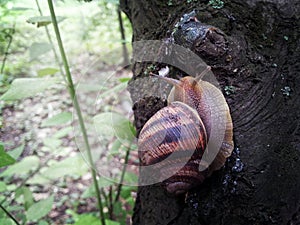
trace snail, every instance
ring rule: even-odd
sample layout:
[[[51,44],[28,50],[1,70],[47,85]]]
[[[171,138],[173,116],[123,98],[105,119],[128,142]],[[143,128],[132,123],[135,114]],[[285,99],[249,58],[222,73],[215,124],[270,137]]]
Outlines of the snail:
[[[151,117],[143,127],[139,135],[138,142],[139,157],[142,166],[148,166],[152,169],[155,176],[160,176],[163,185],[169,193],[177,195],[184,193],[196,186],[203,183],[204,179],[211,175],[213,171],[220,169],[231,154],[234,146],[233,141],[233,126],[229,108],[221,91],[211,83],[188,76],[184,77],[179,80],[155,75],[160,79],[162,79],[174,86],[171,91],[168,97],[168,105],[160,110]],[[206,71],[210,69],[209,66]]]

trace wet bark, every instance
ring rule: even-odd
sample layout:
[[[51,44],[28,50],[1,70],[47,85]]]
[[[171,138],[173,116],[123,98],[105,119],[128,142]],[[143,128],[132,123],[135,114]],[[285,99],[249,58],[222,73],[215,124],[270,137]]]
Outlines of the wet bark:
[[[219,9],[208,4],[208,1],[171,1],[121,0],[121,7],[131,20],[133,28],[133,41],[142,40],[164,39],[170,37],[175,25],[184,14],[196,9],[196,16],[200,22],[217,28],[221,31],[222,41],[215,36],[209,37],[202,43],[189,43],[180,38],[181,34],[175,39],[176,43],[190,48],[202,58],[211,67],[223,90],[231,111],[234,127],[234,139],[236,148],[226,164],[221,170],[216,172],[199,187],[192,190],[185,196],[177,197],[169,196],[159,184],[139,188],[133,217],[133,224],[203,224],[229,224],[233,225],[254,224],[300,224],[300,218],[300,34],[299,27],[300,3],[296,0],[287,1],[281,0],[268,1],[258,0],[244,0],[223,1],[224,5]],[[145,97],[151,87],[135,85],[133,81],[129,88],[134,100],[135,123],[139,132],[147,120],[158,110],[165,105],[165,99]],[[136,63],[133,67],[134,79],[144,75],[150,63]],[[220,42],[226,46],[225,51],[213,51]]]

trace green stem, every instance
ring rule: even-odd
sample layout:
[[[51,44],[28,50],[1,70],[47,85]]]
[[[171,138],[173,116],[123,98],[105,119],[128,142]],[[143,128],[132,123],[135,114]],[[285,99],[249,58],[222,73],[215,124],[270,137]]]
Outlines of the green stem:
[[[113,219],[113,203],[112,190],[112,186],[109,186],[109,203],[108,205],[109,217],[112,221]]]
[[[0,73],[3,74],[7,58],[8,58],[10,46],[11,46],[13,38],[13,34],[15,33],[15,28],[16,22],[14,21],[13,27],[11,33],[12,34],[7,34],[7,35],[9,39],[9,41],[7,47],[5,51],[3,60],[1,68]]]
[[[0,206],[0,208],[4,211],[6,215],[12,219],[15,223],[15,224],[20,225],[20,224],[14,217],[14,216],[3,207],[1,203]]]
[[[62,65],[61,65],[59,57],[57,52],[54,46],[54,44],[51,37],[49,30],[47,26],[45,26],[45,29],[49,43],[51,44],[55,59],[59,67],[60,72],[62,76],[66,83],[67,81],[64,74]],[[42,17],[43,15],[39,2],[38,1],[38,0],[35,0],[36,2],[37,7],[39,12]]]
[[[123,20],[122,18],[120,6],[118,4],[117,9],[117,13],[118,17],[119,25],[121,36],[122,41],[123,55],[123,61],[124,59],[123,63],[124,65],[125,66],[129,65],[128,51],[126,45],[125,28],[124,30]]]
[[[109,205],[108,197],[103,188],[100,189],[102,195],[104,198],[105,205]]]
[[[128,161],[129,157],[130,150],[131,148],[131,143],[127,149],[125,157],[125,160],[121,176],[118,187],[117,188],[117,193],[115,198],[115,202],[117,202],[119,199],[120,194],[122,187],[122,182],[123,184],[125,174]]]
[[[93,160],[89,143],[87,133],[81,111],[80,107],[76,94],[75,89],[71,75],[69,67],[68,62],[64,49],[59,30],[53,5],[52,0],[48,0],[48,4],[51,15],[53,25],[60,52],[64,67],[67,78],[68,86],[71,97],[74,101],[74,105],[78,118],[85,145],[87,151],[88,157],[89,162],[91,166],[91,171],[94,184],[96,192],[99,210],[101,218],[102,225],[105,225],[105,221],[102,202],[99,188],[97,180],[97,177]]]

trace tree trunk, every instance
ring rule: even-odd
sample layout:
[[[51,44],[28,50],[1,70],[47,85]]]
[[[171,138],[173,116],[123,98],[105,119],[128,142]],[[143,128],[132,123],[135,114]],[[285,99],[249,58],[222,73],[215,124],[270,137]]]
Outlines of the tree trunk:
[[[178,32],[174,42],[190,48],[197,54],[211,67],[221,86],[230,108],[234,127],[235,150],[223,168],[216,172],[200,186],[188,192],[186,196],[175,197],[168,195],[159,184],[139,187],[132,224],[176,224],[180,225],[187,224],[229,224],[233,225],[264,224],[300,224],[300,85],[300,25],[299,21],[300,5],[298,0],[240,0],[226,1],[205,1],[201,0],[187,1],[171,0],[167,1],[153,0],[121,0],[121,7],[131,20],[133,29],[133,41],[142,40],[162,40],[170,36],[176,24],[183,15],[195,10],[196,16],[200,22],[220,29],[217,35],[218,40],[208,37],[198,46],[194,39],[187,43],[184,33]],[[131,81],[129,88],[134,100],[135,123],[139,132],[144,123],[158,110],[165,105],[165,100],[158,98],[145,97],[151,88],[150,86],[140,86]],[[133,80],[144,75],[150,63],[135,63],[133,69],[134,76]],[[214,51],[220,43],[225,45],[224,51]],[[193,25],[196,20],[186,21],[186,26]]]

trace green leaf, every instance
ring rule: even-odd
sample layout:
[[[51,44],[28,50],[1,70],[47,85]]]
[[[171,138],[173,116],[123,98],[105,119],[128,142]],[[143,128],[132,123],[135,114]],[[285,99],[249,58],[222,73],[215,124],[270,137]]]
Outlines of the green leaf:
[[[80,176],[86,173],[89,169],[86,163],[82,157],[81,154],[77,154],[76,156],[67,158],[61,161],[55,162],[46,169],[45,171],[41,172],[42,175],[47,178],[52,179],[56,179],[62,177],[66,175],[76,175]]]
[[[8,154],[14,158],[16,160],[19,158],[23,151],[25,147],[25,144],[23,144],[19,146],[8,152]]]
[[[38,58],[40,56],[48,52],[52,49],[52,45],[48,43],[44,42],[39,42],[41,43],[34,42],[29,49],[30,61],[31,61]]]
[[[128,83],[128,81],[132,78],[119,78],[119,81],[123,83],[126,82],[124,83]]]
[[[21,175],[26,174],[32,170],[36,169],[39,165],[40,160],[39,159],[37,156],[28,156],[24,158],[19,162],[18,162],[11,166],[7,168],[4,172],[0,174],[0,177],[16,175]]]
[[[115,202],[113,206],[113,211],[115,215],[119,215],[123,213],[122,207],[122,203],[119,201],[120,202]]]
[[[34,96],[39,93],[51,87],[55,84],[57,84],[60,80],[61,79],[53,78],[18,78],[13,81],[9,90],[0,97],[0,100],[8,101],[9,100],[18,100]]]
[[[84,215],[79,215],[79,220],[73,225],[101,225],[101,222],[98,217],[96,217],[90,214],[82,214]],[[107,219],[105,219],[105,221],[106,225],[120,225],[120,223],[118,222]]]
[[[53,150],[57,149],[58,148],[62,145],[62,140],[55,138],[46,138],[43,140],[43,144]]]
[[[5,152],[4,147],[3,145],[0,145],[0,167],[2,167],[10,165],[14,163],[15,163],[15,159],[10,156],[10,155]]]
[[[11,219],[5,218],[1,218],[0,220],[0,224],[3,225],[15,225],[15,224]]]
[[[6,191],[7,190],[7,186],[5,182],[0,181],[0,192]]]
[[[59,70],[55,68],[43,68],[45,69],[38,70],[37,73],[39,77],[42,77],[48,75],[52,75],[58,72]]]
[[[60,113],[44,121],[43,121],[41,126],[44,127],[54,126],[63,124],[68,122],[71,121],[72,117],[72,113],[68,112],[63,112],[61,113]]]
[[[106,0],[107,3],[111,3],[117,5],[119,4],[119,1],[117,0]]]
[[[38,222],[38,225],[49,225],[49,223],[47,221],[43,220],[42,220]]]
[[[84,214],[79,216],[79,219],[74,225],[101,225],[101,222],[98,217],[96,217],[90,214]]]
[[[11,184],[7,185],[7,191],[15,191],[17,187],[16,184]]]
[[[37,24],[37,27],[47,26],[48,24],[52,23],[52,21],[50,16],[35,16],[37,17],[32,17],[27,20],[26,22],[36,25],[34,24]],[[57,16],[56,19],[58,23],[64,20],[67,17]]]
[[[124,179],[125,183],[132,184],[132,183],[136,183],[138,182],[138,178],[136,174],[129,172],[125,172]]]
[[[13,7],[9,10],[16,11],[22,11],[31,10],[34,8],[20,7]]]
[[[103,113],[96,115],[93,119],[94,125],[98,135],[105,137],[111,137],[115,136],[119,138],[121,140],[131,142],[135,137],[135,130],[133,125],[128,119],[121,115],[117,113],[111,112],[107,113]]]
[[[114,214],[122,224],[125,224],[125,219],[127,211],[127,208],[125,211],[122,207],[122,203],[120,201],[113,203],[113,212]],[[115,221],[110,221],[107,223],[113,225]]]
[[[121,154],[120,153],[120,150],[122,145],[122,141],[121,143],[120,140],[116,139],[113,143],[111,147],[109,149],[109,155],[114,155],[112,156],[117,155]]]
[[[92,197],[96,195],[94,184],[91,184],[84,192],[82,195],[82,198],[87,198]],[[108,187],[115,184],[115,183],[109,180],[104,178],[105,177],[99,177],[98,184],[99,188],[103,188]]]
[[[130,197],[133,190],[135,190],[135,188],[130,186],[123,186],[121,192],[122,199],[123,198],[125,199]]]
[[[39,174],[37,174],[35,175],[26,182],[26,184],[38,184],[40,185],[49,184],[52,180],[45,177]]]
[[[54,198],[55,197],[51,196],[34,204],[30,207],[26,213],[27,220],[30,221],[36,221],[40,219],[45,216],[51,211],[54,199]]]
[[[107,219],[105,221],[106,225],[120,225],[120,223],[118,222]]]
[[[24,199],[24,205],[26,210],[27,210],[34,204],[34,200],[33,195],[29,188],[27,187],[22,187],[22,192]]]
[[[70,215],[76,222],[79,218],[81,216],[75,212],[75,211],[71,209],[68,209],[65,211],[66,215]]]
[[[109,96],[113,93],[117,93],[121,91],[126,89],[127,85],[127,82],[123,82],[125,83],[121,83],[116,86],[113,88],[109,89],[106,91],[100,94],[99,94],[98,98],[100,98],[104,97]]]
[[[127,203],[133,208],[135,204],[135,202],[134,198],[130,196],[131,197],[126,198],[125,202],[126,200],[126,204]]]
[[[65,128],[64,128],[56,132],[53,136],[55,138],[61,138],[66,136],[70,134],[70,132],[74,129],[71,127],[67,127]]]

